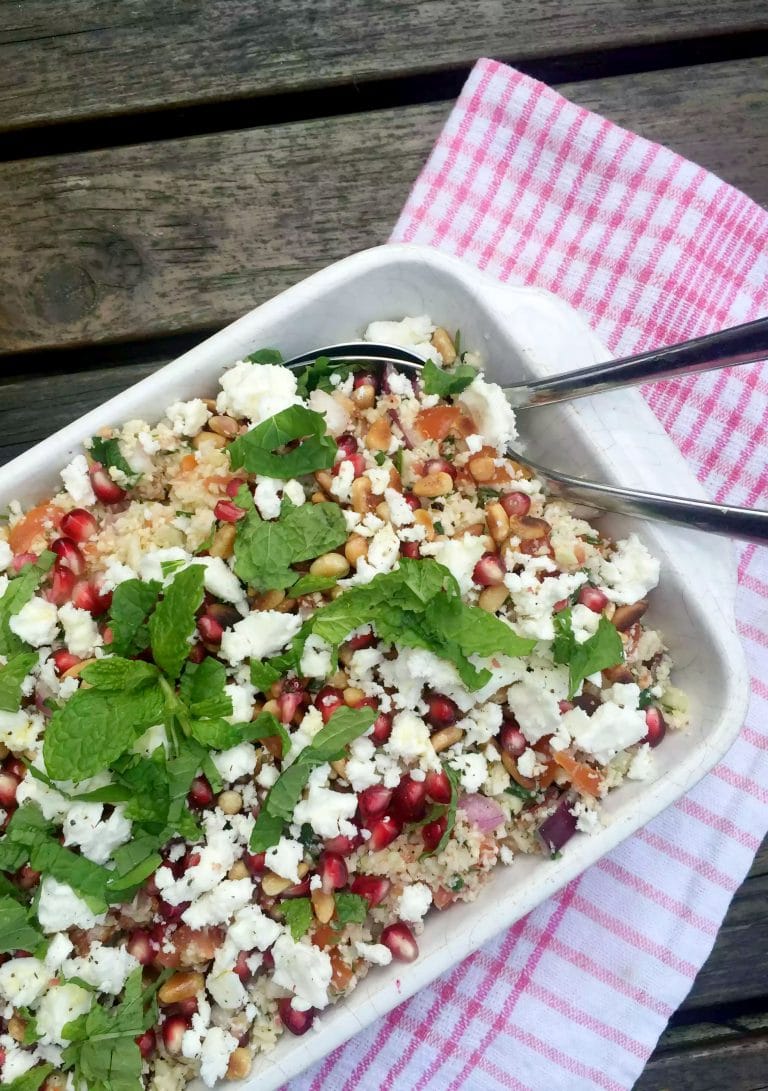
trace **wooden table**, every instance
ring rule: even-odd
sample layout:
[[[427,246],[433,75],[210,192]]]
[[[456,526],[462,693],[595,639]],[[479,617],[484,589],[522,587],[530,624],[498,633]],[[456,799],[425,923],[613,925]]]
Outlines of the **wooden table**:
[[[484,54],[507,60],[558,87],[564,95],[698,161],[768,206],[768,11],[765,0],[505,0],[272,0],[268,4],[244,0],[0,0],[0,462],[6,461],[256,304],[338,257],[384,240],[474,58]],[[765,846],[732,906],[710,958],[639,1080],[640,1091],[751,1091],[768,1086],[768,850]]]

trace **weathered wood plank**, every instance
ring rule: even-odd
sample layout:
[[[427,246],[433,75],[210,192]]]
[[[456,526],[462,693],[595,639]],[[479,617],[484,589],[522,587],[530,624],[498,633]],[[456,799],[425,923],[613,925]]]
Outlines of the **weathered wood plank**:
[[[674,1053],[659,1052],[652,1057],[642,1075],[634,1087],[634,1091],[718,1091],[764,1091],[768,1086],[768,1034],[753,1037],[745,1037],[732,1042],[697,1046]]]
[[[728,0],[704,6],[696,0],[681,0],[673,5],[664,0],[598,0],[564,3],[560,0],[485,0],[481,5],[474,0],[402,0],[398,4],[364,0],[344,5],[331,0],[277,0],[271,3],[245,4],[238,0],[137,0],[129,5],[101,0],[2,0],[0,10],[0,125],[5,128],[298,90],[428,72],[465,65],[484,54],[521,60],[762,29],[768,26],[763,0]]]
[[[433,104],[80,154],[6,163],[0,166],[0,214],[4,227],[0,250],[0,352],[131,339],[219,326],[333,259],[385,239],[450,106]],[[768,205],[768,58],[566,85],[565,94],[699,160]]]

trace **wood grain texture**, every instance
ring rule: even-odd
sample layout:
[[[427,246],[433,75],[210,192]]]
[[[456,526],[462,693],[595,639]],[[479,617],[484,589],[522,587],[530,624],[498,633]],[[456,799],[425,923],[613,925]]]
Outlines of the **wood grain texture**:
[[[698,0],[643,0],[517,0],[513,4],[504,0],[404,0],[382,3],[377,0],[274,0],[268,3],[239,0],[134,0],[130,4],[95,0],[1,0],[0,15],[0,126],[9,129],[27,125],[345,84],[467,65],[483,54],[518,60],[762,29],[768,25],[764,0],[726,0],[705,6]]]
[[[634,1091],[765,1091],[768,1087],[768,1033],[754,1037],[746,1036],[730,1043],[703,1044],[672,1053],[659,1052],[652,1057],[641,1077],[634,1086]]]
[[[311,272],[348,253],[384,241],[449,109],[440,103],[71,155],[0,164],[0,216],[4,225],[0,247],[0,352],[143,338],[222,325]],[[768,204],[768,58],[565,85],[564,94],[654,139],[665,141]]]

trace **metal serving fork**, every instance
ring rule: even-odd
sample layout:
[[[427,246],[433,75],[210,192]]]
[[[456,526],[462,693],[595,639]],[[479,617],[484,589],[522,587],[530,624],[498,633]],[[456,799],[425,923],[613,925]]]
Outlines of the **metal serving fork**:
[[[504,394],[517,411],[648,382],[653,382],[761,360],[768,357],[768,321],[767,317],[709,335],[623,359],[610,361],[552,377],[514,384],[504,388]],[[544,466],[510,449],[511,456],[531,467],[548,486],[552,493],[586,505],[627,515],[681,525],[712,533],[768,545],[768,512],[612,486],[586,480]],[[363,342],[347,342],[307,352],[286,361],[286,365],[297,370],[321,356],[327,357],[337,365],[359,362],[382,370],[389,366],[417,377],[424,365],[422,358],[403,347]]]

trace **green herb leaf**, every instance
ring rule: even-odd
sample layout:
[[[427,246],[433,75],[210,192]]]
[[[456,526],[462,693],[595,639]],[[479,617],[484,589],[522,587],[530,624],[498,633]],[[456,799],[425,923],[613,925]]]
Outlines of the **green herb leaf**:
[[[266,694],[273,683],[281,678],[281,672],[268,662],[260,662],[252,660],[250,666],[250,670],[251,682],[261,693]]]
[[[450,782],[451,788],[451,797],[445,813],[447,820],[446,827],[442,836],[435,849],[422,855],[426,857],[439,854],[444,850],[448,843],[455,824],[459,796],[460,782],[459,772],[447,763],[443,763],[443,768]]]
[[[200,663],[187,662],[182,675],[179,688],[179,696],[184,701],[193,717],[198,718],[231,716],[233,711],[231,697],[225,692],[226,678],[226,669],[220,661],[209,656]]]
[[[479,373],[476,369],[465,363],[460,363],[450,370],[439,367],[431,360],[426,360],[422,372],[422,382],[424,392],[429,395],[435,394],[443,398],[455,396],[463,392],[472,382]]]
[[[113,856],[115,866],[108,881],[108,896],[110,901],[123,901],[128,900],[132,891],[140,886],[162,863],[162,858],[157,850],[157,838],[150,835],[139,836],[117,849]]]
[[[645,688],[640,691],[638,703],[638,707],[643,710],[649,707],[653,702],[653,695],[650,688]]]
[[[263,805],[262,811],[266,810],[270,815],[278,817],[285,821],[289,821],[306,785],[313,766],[311,761],[297,759],[293,764],[283,771],[268,793]]]
[[[19,612],[30,601],[45,575],[54,563],[56,555],[49,551],[44,551],[36,562],[24,566],[19,574],[9,582],[4,594],[0,598],[0,654],[9,657],[24,648],[25,644],[10,628],[10,619]]]
[[[280,907],[283,912],[286,922],[291,932],[292,938],[296,942],[307,933],[311,925],[313,918],[312,904],[309,898],[296,898],[292,899],[286,899],[280,903]]]
[[[538,790],[529,790],[513,782],[505,789],[506,793],[528,802],[536,800],[540,794]]]
[[[569,665],[569,700],[574,696],[585,678],[598,671],[617,665],[623,661],[623,646],[618,632],[613,624],[605,617],[601,617],[597,630],[585,643],[577,644],[572,627],[572,609],[568,607],[555,614],[554,621],[556,635],[552,647],[554,662]]]
[[[119,442],[116,438],[106,439],[96,436],[91,439],[90,453],[94,461],[101,463],[107,469],[113,467],[124,474],[129,485],[135,484],[142,475],[133,470],[121,453]]]
[[[285,480],[333,466],[338,444],[326,432],[325,417],[297,404],[282,411],[236,439],[228,447],[232,468],[244,467],[248,472]],[[282,453],[278,449],[296,440],[301,440],[298,446]]]
[[[153,657],[158,666],[172,679],[176,679],[189,653],[190,647],[189,640],[195,630],[195,616],[203,600],[203,587],[204,569],[202,565],[194,564],[178,573],[168,588],[149,621],[149,630]]]
[[[487,486],[479,486],[477,490],[477,494],[480,506],[485,507],[489,501],[497,499],[501,495],[499,491]]]
[[[281,365],[283,362],[283,357],[280,351],[274,348],[263,348],[250,354],[245,357],[246,360],[255,364],[262,364]]]
[[[351,374],[363,370],[370,365],[363,361],[355,362],[340,362],[333,361],[327,357],[318,357],[317,359],[305,367],[298,377],[297,388],[297,394],[302,398],[306,398],[313,389],[320,389],[331,393],[336,387],[331,380],[331,375],[339,375],[338,383],[344,380]]]
[[[306,595],[327,590],[335,586],[338,582],[336,578],[317,576],[308,574],[299,578],[296,583],[290,587],[290,597],[297,598]]]
[[[342,927],[349,923],[364,923],[369,910],[369,903],[364,897],[350,893],[343,892],[335,894],[335,906],[338,923]]]
[[[309,746],[302,751],[298,760],[316,765],[336,759],[342,755],[346,746],[352,741],[364,734],[376,719],[376,711],[368,707],[356,708],[341,706],[331,716],[328,721],[313,738]]]
[[[340,507],[334,503],[307,504],[297,507],[287,502],[278,520],[263,520],[255,509],[238,522],[235,544],[235,572],[244,582],[260,591],[287,588],[296,581],[296,574],[291,565],[313,559],[343,544],[347,537],[346,524]]]
[[[10,897],[2,896],[0,900],[0,953],[8,953],[18,950],[34,951],[43,940],[43,934],[31,923],[29,910]]]
[[[162,587],[157,581],[143,582],[137,579],[131,579],[120,584],[114,589],[110,610],[110,625],[113,635],[112,650],[116,655],[129,656],[138,654],[149,646],[149,631],[147,625],[148,618],[156,604]]]
[[[281,743],[281,757],[285,757],[291,745],[290,737],[284,725],[271,712],[262,712],[249,725],[243,725],[243,736],[249,740],[262,740],[273,737],[279,738]]]
[[[42,1085],[53,1070],[53,1065],[47,1063],[42,1065],[38,1065],[32,1068],[6,1085],[6,1091],[39,1091]]]
[[[272,814],[263,806],[255,821],[250,840],[250,850],[255,853],[264,852],[278,843],[282,834],[285,820],[280,816]]]
[[[132,691],[156,683],[159,677],[157,669],[154,665],[146,662],[115,656],[111,656],[100,659],[83,669],[80,676],[93,687],[107,690]]]
[[[27,675],[38,662],[39,657],[36,652],[23,652],[11,657],[5,666],[0,667],[0,709],[16,713],[20,706],[22,685]]]

